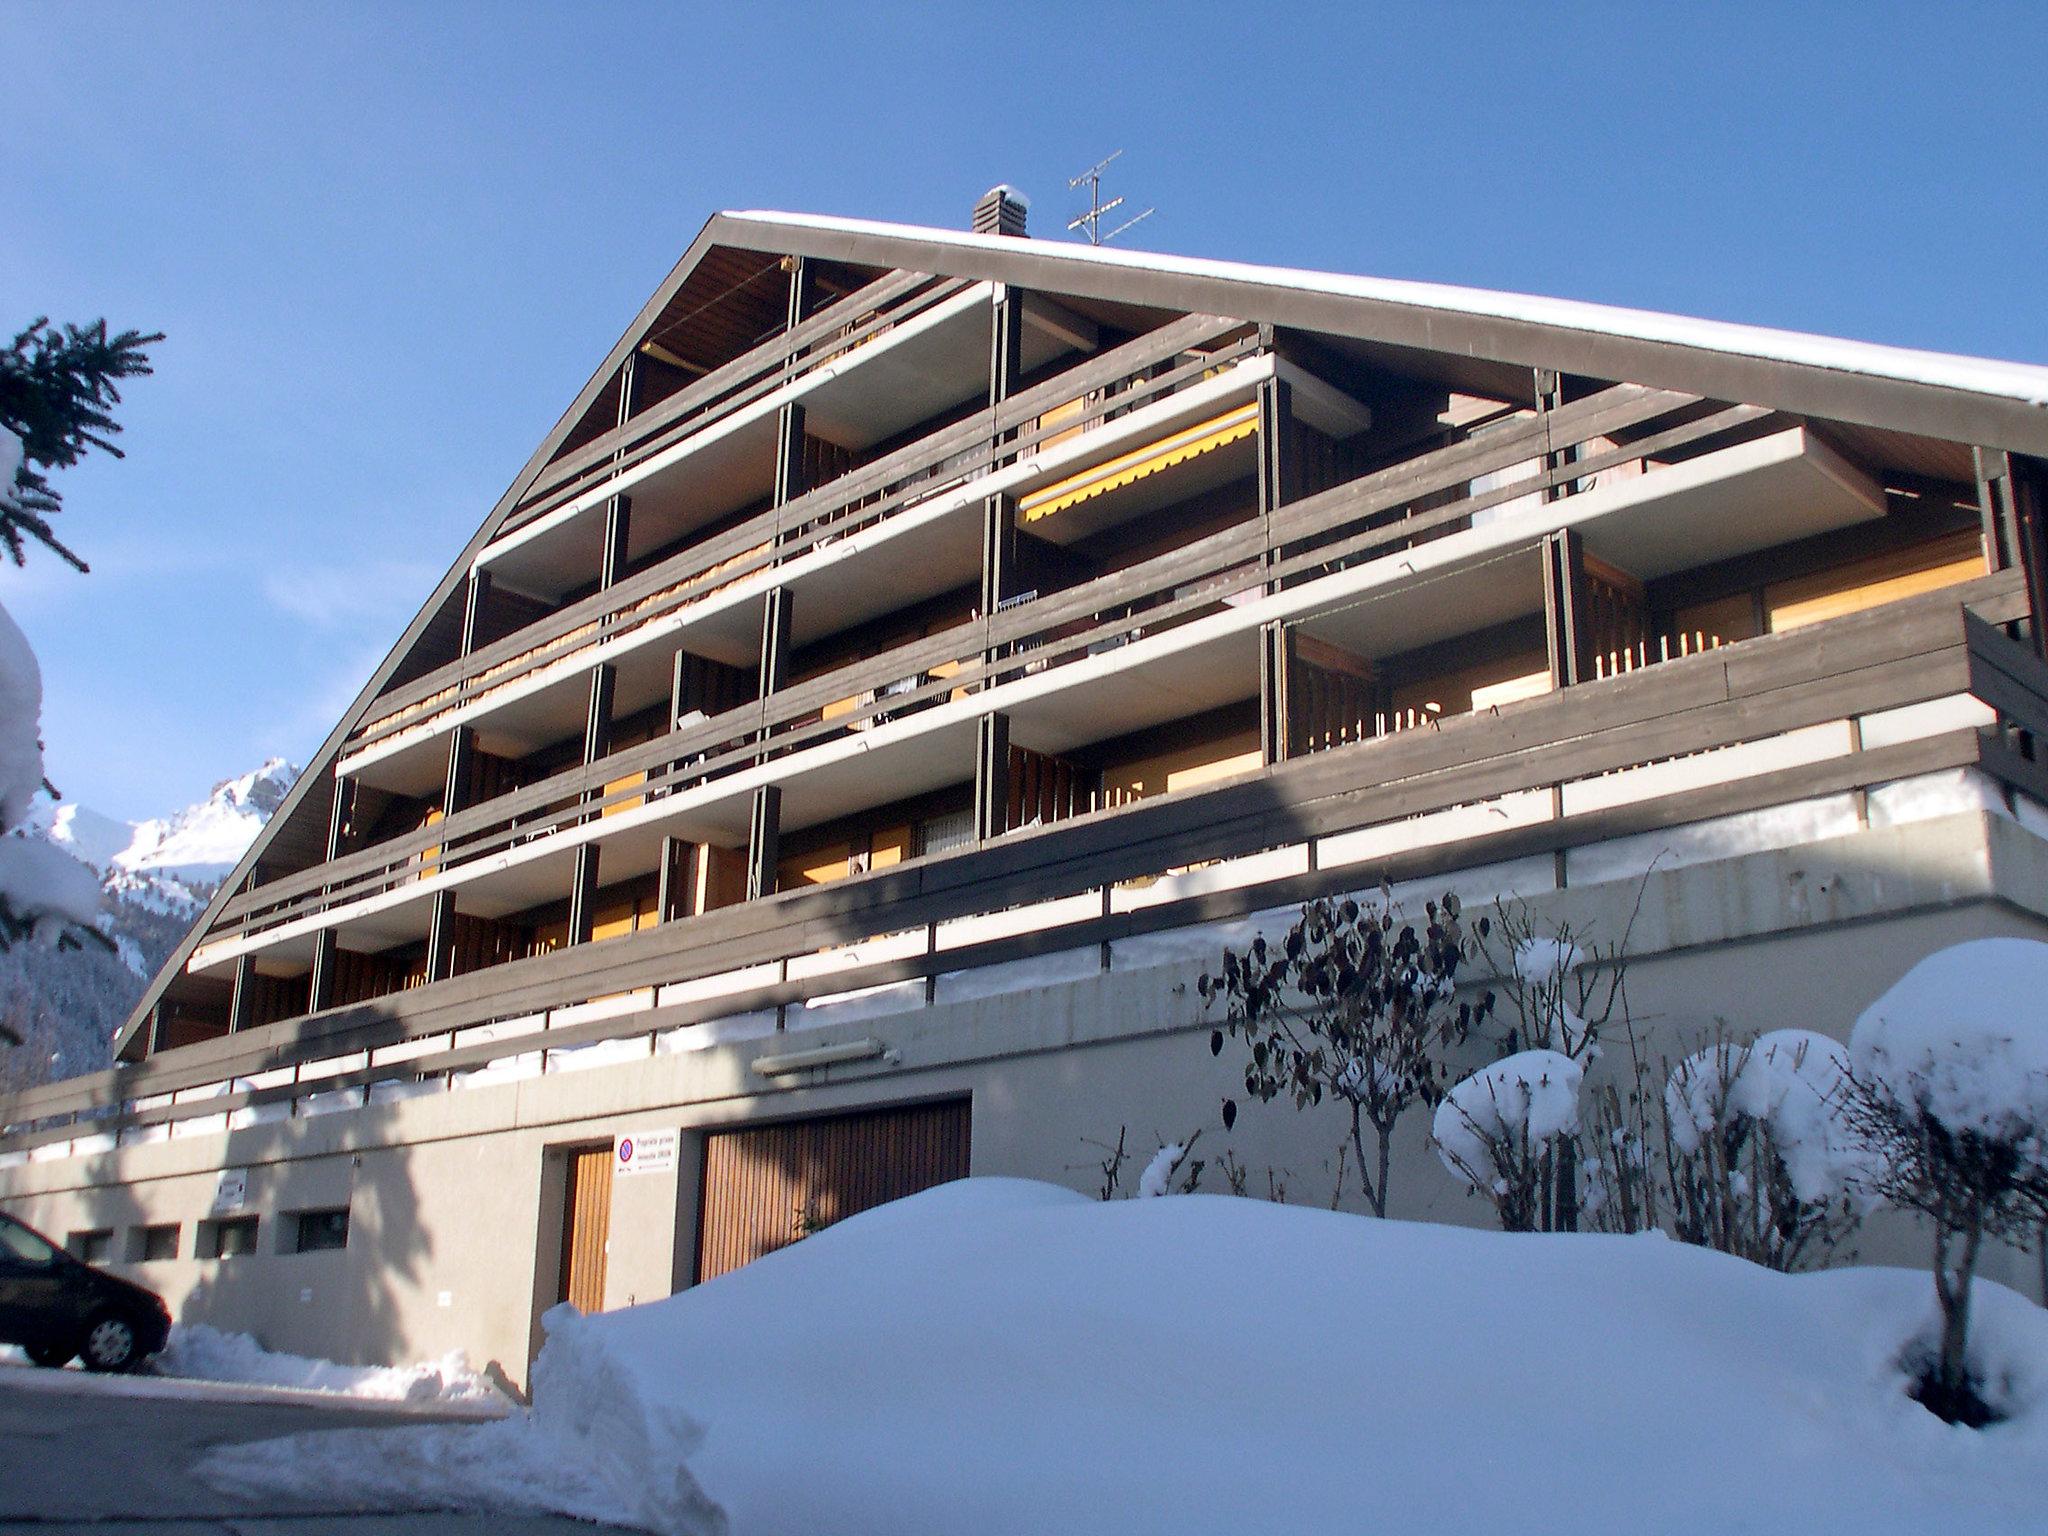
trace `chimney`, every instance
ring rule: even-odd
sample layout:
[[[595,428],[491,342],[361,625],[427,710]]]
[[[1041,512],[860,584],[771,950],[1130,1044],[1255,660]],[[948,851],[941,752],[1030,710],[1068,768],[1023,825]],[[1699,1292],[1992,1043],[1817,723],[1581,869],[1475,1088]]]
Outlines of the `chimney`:
[[[1028,200],[1024,194],[1008,184],[1000,184],[990,189],[979,198],[974,206],[971,225],[972,232],[1025,238]]]

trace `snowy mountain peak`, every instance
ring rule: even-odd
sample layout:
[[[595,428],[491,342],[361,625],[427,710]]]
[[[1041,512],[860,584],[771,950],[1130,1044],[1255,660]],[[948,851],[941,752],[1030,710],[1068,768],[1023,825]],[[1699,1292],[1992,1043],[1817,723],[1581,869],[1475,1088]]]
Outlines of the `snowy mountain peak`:
[[[248,773],[220,782],[205,799],[167,816],[138,823],[117,820],[70,801],[53,802],[39,792],[18,832],[77,859],[86,891],[98,884],[98,926],[115,947],[62,952],[21,944],[0,955],[0,1014],[18,1034],[38,1042],[35,1052],[13,1051],[12,1059],[40,1063],[30,1080],[98,1069],[107,1064],[109,1042],[157,970],[174,950],[194,918],[281,803],[298,770],[275,757]]]
[[[164,818],[154,818],[134,824],[130,840],[107,861],[112,870],[171,875],[186,881],[217,881],[228,873],[281,802],[299,771],[282,758],[271,758],[252,772],[218,783],[206,799]]]

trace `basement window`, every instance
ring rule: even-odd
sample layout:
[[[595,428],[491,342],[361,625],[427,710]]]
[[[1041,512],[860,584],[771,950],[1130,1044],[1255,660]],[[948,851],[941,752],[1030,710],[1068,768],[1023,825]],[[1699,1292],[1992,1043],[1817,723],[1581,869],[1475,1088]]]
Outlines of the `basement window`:
[[[87,1264],[101,1264],[112,1260],[112,1229],[90,1229],[71,1232],[65,1245],[72,1256]]]
[[[142,1226],[135,1230],[132,1241],[135,1259],[141,1262],[156,1262],[174,1260],[179,1256],[180,1226],[175,1223]]]
[[[338,1250],[346,1247],[349,1227],[349,1212],[346,1208],[305,1211],[295,1213],[295,1223],[293,1252],[300,1253]]]
[[[258,1217],[249,1216],[217,1220],[202,1224],[200,1257],[221,1260],[253,1255],[257,1251]]]

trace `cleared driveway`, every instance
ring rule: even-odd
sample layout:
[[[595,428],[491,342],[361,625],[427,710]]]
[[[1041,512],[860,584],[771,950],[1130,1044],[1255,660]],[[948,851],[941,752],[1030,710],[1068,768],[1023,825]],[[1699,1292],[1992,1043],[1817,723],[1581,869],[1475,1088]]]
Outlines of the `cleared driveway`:
[[[0,1364],[0,1531],[50,1536],[125,1536],[129,1532],[177,1533],[181,1536],[477,1536],[593,1536],[605,1529],[562,1517],[490,1515],[411,1507],[368,1499],[351,1508],[287,1497],[221,1494],[192,1475],[193,1462],[212,1446],[310,1431],[477,1417],[448,1407],[357,1402],[301,1392],[140,1377],[105,1377]]]

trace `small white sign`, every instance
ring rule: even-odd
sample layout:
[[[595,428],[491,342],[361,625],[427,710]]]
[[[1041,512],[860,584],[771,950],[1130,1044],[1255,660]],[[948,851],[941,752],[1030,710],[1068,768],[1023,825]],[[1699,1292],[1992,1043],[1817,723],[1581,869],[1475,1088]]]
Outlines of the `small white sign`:
[[[220,1171],[212,1208],[214,1213],[227,1213],[241,1210],[246,1202],[247,1192],[247,1169],[229,1169]]]
[[[671,1129],[639,1131],[619,1134],[614,1140],[614,1170],[617,1175],[648,1173],[675,1173],[678,1166],[680,1131]]]

